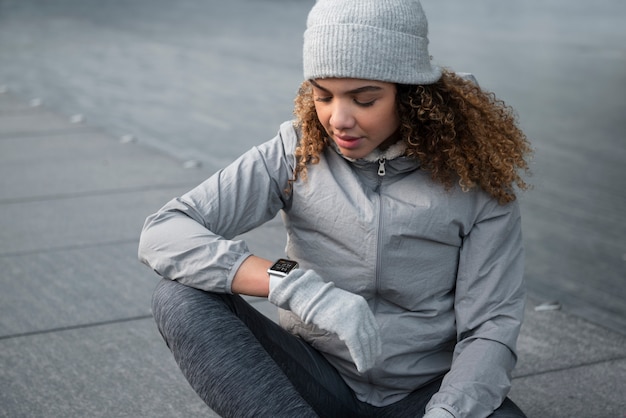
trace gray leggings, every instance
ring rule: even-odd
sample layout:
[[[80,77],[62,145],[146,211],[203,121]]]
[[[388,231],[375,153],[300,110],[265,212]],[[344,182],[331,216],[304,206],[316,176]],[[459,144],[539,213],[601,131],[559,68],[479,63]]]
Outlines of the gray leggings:
[[[153,297],[153,313],[158,327],[186,379],[206,404],[222,417],[287,417],[291,418],[324,417],[422,417],[426,404],[442,383],[439,379],[417,390],[402,400],[386,407],[376,407],[359,401],[337,372],[318,351],[302,340],[290,334],[254,309],[239,296],[205,292],[165,279],[159,282]],[[492,417],[524,417],[523,413],[507,398]]]

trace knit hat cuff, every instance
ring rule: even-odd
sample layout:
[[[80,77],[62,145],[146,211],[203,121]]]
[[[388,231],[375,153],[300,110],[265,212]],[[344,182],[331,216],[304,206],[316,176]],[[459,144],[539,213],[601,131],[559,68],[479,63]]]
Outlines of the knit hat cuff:
[[[430,65],[430,58],[427,54],[428,39],[408,34],[375,27],[357,24],[332,24],[328,25],[315,25],[304,32],[303,61],[305,79],[328,78],[357,78],[404,84],[432,84],[441,78],[441,68]]]

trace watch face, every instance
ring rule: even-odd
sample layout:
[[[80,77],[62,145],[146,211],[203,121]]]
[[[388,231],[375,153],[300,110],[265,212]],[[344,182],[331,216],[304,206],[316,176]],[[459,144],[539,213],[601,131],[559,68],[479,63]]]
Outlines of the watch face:
[[[278,259],[273,265],[270,269],[270,270],[281,273],[286,275],[287,274],[292,270],[298,267],[298,263],[294,261],[285,259]]]

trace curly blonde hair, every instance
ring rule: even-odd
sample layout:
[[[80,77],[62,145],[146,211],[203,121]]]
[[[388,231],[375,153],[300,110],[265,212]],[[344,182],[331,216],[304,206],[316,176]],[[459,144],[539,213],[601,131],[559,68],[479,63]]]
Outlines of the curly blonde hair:
[[[514,111],[492,93],[484,91],[472,82],[444,69],[441,79],[432,85],[407,85],[397,84],[396,105],[400,120],[400,136],[407,146],[405,155],[419,160],[422,168],[429,171],[433,180],[450,189],[457,181],[464,191],[479,187],[503,204],[516,200],[514,188],[527,189],[528,185],[520,175],[520,171],[529,171],[527,158],[533,151],[524,133],[519,129]],[[302,138],[295,152],[297,162],[292,183],[299,178],[306,180],[308,164],[317,164],[329,138],[316,115],[311,84],[306,80],[300,87],[295,103],[296,126],[301,129]]]

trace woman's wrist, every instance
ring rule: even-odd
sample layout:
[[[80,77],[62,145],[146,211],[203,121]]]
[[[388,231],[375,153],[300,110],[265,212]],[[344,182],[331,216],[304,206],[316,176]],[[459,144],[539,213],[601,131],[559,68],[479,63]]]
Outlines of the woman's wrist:
[[[269,292],[269,276],[267,272],[268,269],[274,262],[257,256],[251,255],[241,264],[234,277],[232,282],[231,289],[232,293],[252,296],[267,297]]]

